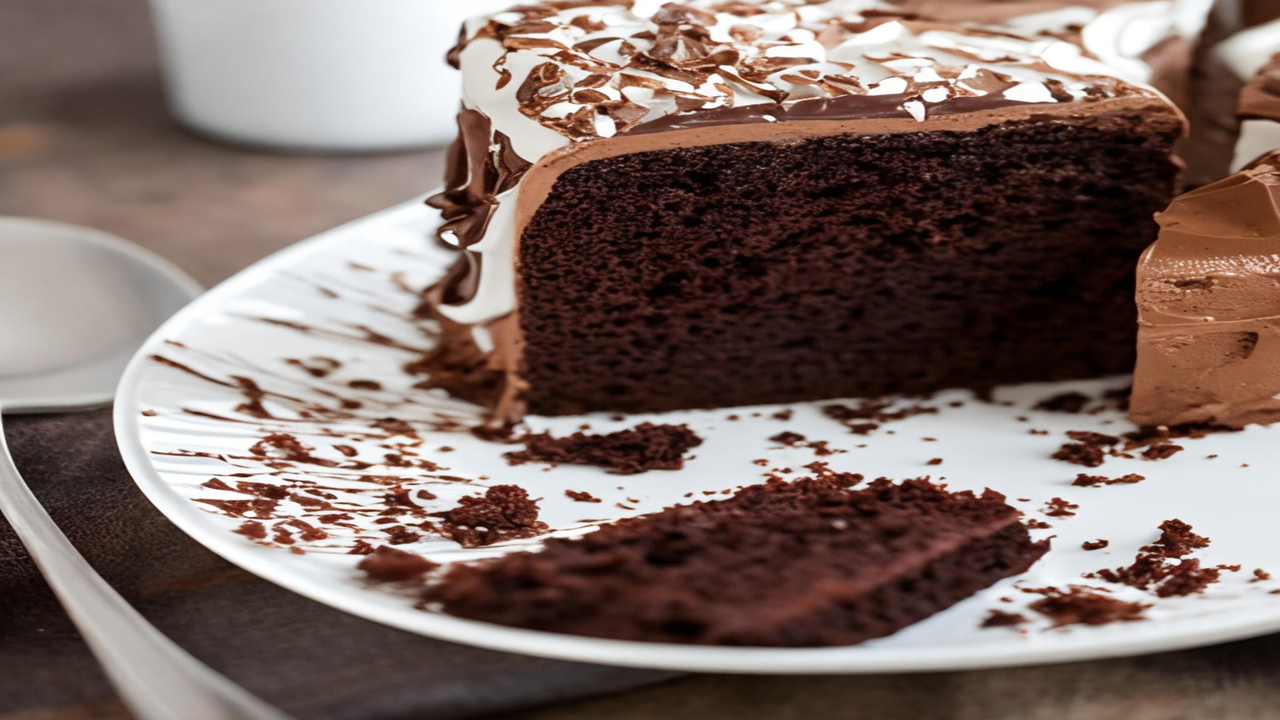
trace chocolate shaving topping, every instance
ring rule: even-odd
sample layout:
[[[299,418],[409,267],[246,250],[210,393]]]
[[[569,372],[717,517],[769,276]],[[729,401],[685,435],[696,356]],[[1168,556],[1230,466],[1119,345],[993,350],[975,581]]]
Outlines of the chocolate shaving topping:
[[[601,467],[614,474],[629,475],[655,470],[679,470],[684,466],[686,452],[702,444],[703,440],[685,426],[661,425],[643,423],[635,428],[602,435],[591,435],[581,432],[562,438],[555,438],[546,433],[525,436],[519,440],[526,446],[524,450],[505,453],[510,464],[517,465],[532,462],[590,465]]]
[[[913,116],[906,103],[943,112],[954,100],[981,101],[992,107],[1015,104],[1004,93],[1021,82],[1000,71],[1007,68],[1034,73],[1049,103],[1142,92],[1115,79],[1053,67],[1040,56],[1036,37],[1020,36],[1010,28],[980,28],[954,24],[952,14],[941,8],[854,8],[820,0],[804,0],[805,9],[788,12],[756,3],[669,2],[653,8],[646,17],[633,2],[577,3],[548,0],[499,13],[450,54],[460,63],[471,40],[497,40],[506,52],[493,66],[499,89],[514,83],[519,112],[577,141],[608,137],[657,121],[691,113],[750,108],[760,96],[779,107],[819,99],[875,100],[887,87],[895,90],[886,109],[904,118]],[[512,54],[531,53],[545,60],[512,79]],[[625,91],[636,79],[654,81],[653,94],[633,95]],[[578,95],[572,91],[586,75],[599,94]],[[1001,50],[983,47],[998,39]],[[896,52],[861,48],[897,47]],[[878,31],[877,43],[864,36]],[[946,24],[928,22],[934,14]],[[951,34],[946,40],[928,34]]]

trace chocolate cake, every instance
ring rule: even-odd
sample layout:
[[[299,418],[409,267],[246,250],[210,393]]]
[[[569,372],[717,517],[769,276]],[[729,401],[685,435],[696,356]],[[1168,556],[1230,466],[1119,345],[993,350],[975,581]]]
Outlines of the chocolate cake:
[[[600,410],[651,411],[885,394],[1119,373],[1132,364],[1132,269],[1157,230],[1150,218],[1172,198],[1177,170],[1169,148],[1184,133],[1184,117],[1150,84],[1164,76],[1147,63],[1188,42],[1173,33],[1167,3],[889,3],[876,0],[693,0],[533,3],[468,24],[453,57],[462,70],[466,98],[445,191],[430,200],[445,216],[441,239],[464,252],[456,268],[428,293],[428,307],[443,326],[444,342],[434,361],[455,391],[495,402],[500,419]]]
[[[882,478],[861,491],[850,489],[861,477],[833,473],[822,477],[746,488],[730,499],[681,506],[607,526],[577,539],[550,539],[541,552],[512,554],[476,565],[457,567],[427,593],[428,605],[462,617],[535,630],[644,641],[747,646],[845,646],[890,634],[942,610],[1005,577],[1022,573],[1049,549],[1047,542],[1032,543],[1013,508],[998,493],[950,493],[922,479],[896,485]]]
[[[1176,425],[1198,422],[1237,428],[1250,423],[1270,423],[1280,419],[1280,283],[1280,155],[1273,152],[1238,174],[1179,197],[1159,218],[1162,228],[1159,240],[1148,250],[1138,268],[1139,333],[1130,418],[1140,425]]]

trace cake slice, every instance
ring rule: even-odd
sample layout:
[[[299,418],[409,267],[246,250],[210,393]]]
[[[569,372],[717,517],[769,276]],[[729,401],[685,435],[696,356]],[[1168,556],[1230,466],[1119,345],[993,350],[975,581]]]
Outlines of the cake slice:
[[[1120,373],[1132,364],[1132,268],[1157,231],[1150,217],[1172,198],[1177,171],[1170,148],[1185,130],[1181,113],[1141,76],[1142,63],[1104,64],[1057,35],[1092,38],[1124,24],[1093,8],[1034,15],[996,25],[923,21],[914,6],[860,0],[549,3],[526,5],[469,25],[456,54],[467,93],[445,192],[431,199],[447,218],[440,237],[464,254],[447,279],[428,292],[428,305],[444,329],[431,383],[495,403],[501,419],[593,411],[654,411],[884,394]]]
[[[1139,310],[1138,355],[1130,404],[1130,420],[1142,426],[1205,423],[1232,427],[1280,421],[1280,152],[1272,152],[1231,177],[1178,197],[1159,218],[1162,230],[1158,241],[1145,253],[1138,269],[1137,303]]]
[[[656,514],[618,522],[576,539],[552,539],[541,552],[513,554],[474,566],[458,566],[427,594],[428,605],[460,617],[536,630],[641,641],[748,646],[846,646],[889,634],[941,611],[1001,579],[1024,572],[1048,550],[1048,541],[1032,543],[1015,510],[997,493],[950,493],[922,479],[896,484],[879,479],[863,490],[849,489],[862,477],[833,474],[788,484],[778,481],[745,489],[730,499],[673,507]]]

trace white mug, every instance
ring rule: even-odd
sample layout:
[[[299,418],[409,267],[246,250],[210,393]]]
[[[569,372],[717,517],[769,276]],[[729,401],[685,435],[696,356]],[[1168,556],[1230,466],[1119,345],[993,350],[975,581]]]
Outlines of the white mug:
[[[514,0],[151,0],[171,109],[177,121],[199,133],[233,143],[295,151],[366,152],[444,145],[455,135],[454,119],[460,100],[461,79],[444,60],[467,16],[505,9]]]

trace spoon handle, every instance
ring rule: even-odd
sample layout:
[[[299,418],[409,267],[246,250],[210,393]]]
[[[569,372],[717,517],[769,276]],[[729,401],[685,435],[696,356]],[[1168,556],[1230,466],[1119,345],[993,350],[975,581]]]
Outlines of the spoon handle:
[[[287,720],[287,716],[195,659],[151,625],[99,576],[62,533],[26,485],[13,462],[0,421],[0,512],[7,518],[101,664],[125,704],[139,720],[172,720],[179,717],[197,720]]]

